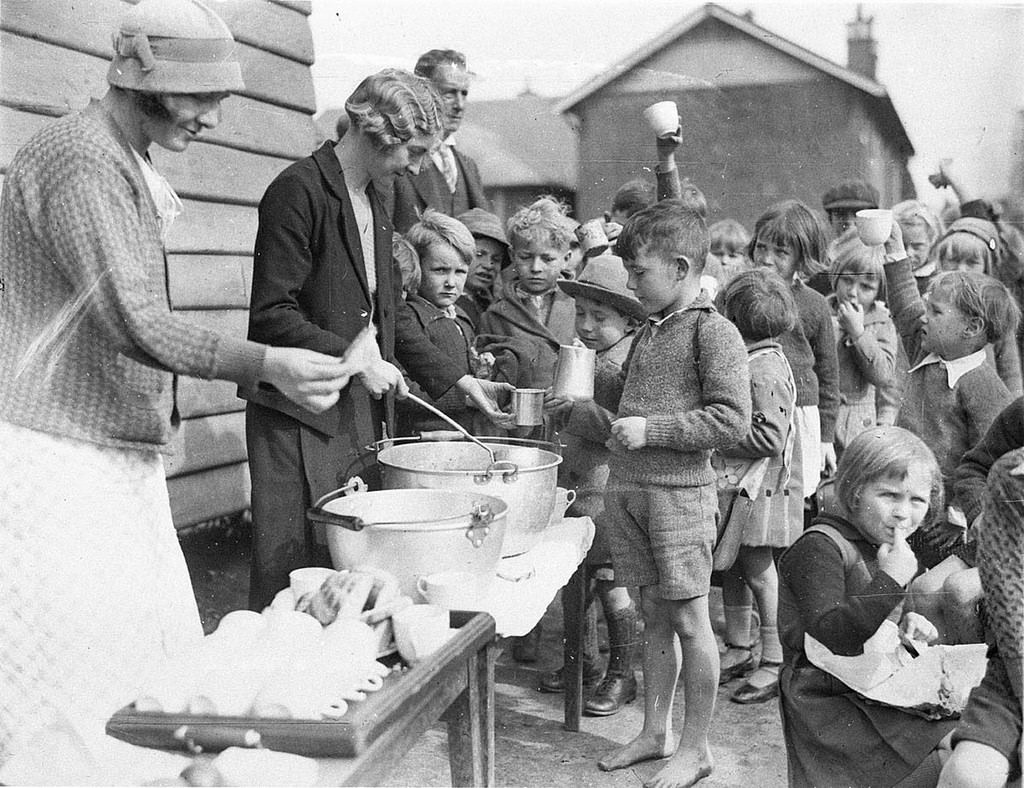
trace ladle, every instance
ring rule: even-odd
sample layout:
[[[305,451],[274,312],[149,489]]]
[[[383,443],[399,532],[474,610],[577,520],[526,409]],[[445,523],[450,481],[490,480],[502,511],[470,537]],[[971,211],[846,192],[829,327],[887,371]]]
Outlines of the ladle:
[[[409,392],[408,399],[439,417],[471,441],[475,443],[489,453],[491,467],[496,465],[498,461],[492,449],[473,435],[457,422],[434,406],[413,394]]]

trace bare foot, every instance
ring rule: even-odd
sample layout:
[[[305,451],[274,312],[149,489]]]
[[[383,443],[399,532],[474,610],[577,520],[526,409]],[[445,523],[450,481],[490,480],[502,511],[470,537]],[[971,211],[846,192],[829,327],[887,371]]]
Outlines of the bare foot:
[[[662,735],[658,736],[649,735],[642,732],[636,738],[598,762],[599,768],[604,771],[610,771],[624,768],[642,761],[669,757],[673,753],[674,743],[671,736]]]
[[[694,785],[711,774],[713,770],[713,760],[709,750],[697,751],[684,751],[679,749],[672,757],[665,767],[644,784],[644,788],[687,788]]]

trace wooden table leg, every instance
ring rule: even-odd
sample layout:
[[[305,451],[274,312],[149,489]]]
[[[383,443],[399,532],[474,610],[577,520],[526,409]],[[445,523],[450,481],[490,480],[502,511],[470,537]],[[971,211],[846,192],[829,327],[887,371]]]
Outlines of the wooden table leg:
[[[564,726],[567,731],[578,732],[580,728],[583,698],[583,682],[582,648],[584,636],[586,591],[587,579],[587,564],[585,559],[578,567],[564,588],[562,594],[563,616],[563,635],[566,640],[564,676],[565,697],[564,704]]]
[[[485,647],[467,659],[467,687],[455,700],[443,716],[447,724],[450,769],[452,786],[494,786],[494,664],[496,653],[493,643]]]

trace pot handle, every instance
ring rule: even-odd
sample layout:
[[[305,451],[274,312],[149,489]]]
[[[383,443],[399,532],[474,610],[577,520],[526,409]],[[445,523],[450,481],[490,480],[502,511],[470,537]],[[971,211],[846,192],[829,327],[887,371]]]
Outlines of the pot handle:
[[[466,538],[471,542],[474,548],[480,548],[483,544],[490,532],[490,524],[494,516],[489,504],[485,503],[474,503],[470,516],[470,523],[465,533]]]
[[[361,477],[356,476],[349,479],[344,486],[329,492],[317,499],[311,507],[307,509],[307,517],[310,521],[330,525],[337,525],[357,532],[362,530],[366,524],[361,518],[353,515],[343,515],[325,511],[321,508],[331,501],[349,494],[357,494],[367,491],[367,486]]]

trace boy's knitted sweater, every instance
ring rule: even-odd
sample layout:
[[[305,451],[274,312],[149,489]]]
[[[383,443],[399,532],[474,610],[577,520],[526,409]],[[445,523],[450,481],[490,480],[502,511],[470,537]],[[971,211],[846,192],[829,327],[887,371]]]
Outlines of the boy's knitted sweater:
[[[797,407],[818,406],[822,442],[833,442],[839,398],[839,378],[835,335],[830,308],[824,296],[797,279],[792,290],[799,317],[794,327],[780,337],[779,341],[792,369],[797,391]]]
[[[686,308],[667,317],[659,326],[648,320],[638,334],[620,374],[615,376],[598,369],[595,386],[596,402],[617,412],[618,418],[639,416],[647,419],[645,448],[634,450],[615,449],[610,460],[611,473],[624,481],[671,486],[697,486],[713,482],[716,477],[710,463],[710,450],[734,444],[745,436],[751,420],[750,384],[746,348],[735,326],[715,311],[705,291]]]
[[[34,429],[108,446],[159,449],[171,439],[175,389],[172,373],[223,379],[254,387],[262,368],[265,346],[199,328],[170,311],[158,214],[147,184],[126,138],[103,106],[96,102],[82,112],[71,114],[43,128],[16,155],[7,172],[0,207],[0,272],[6,285],[0,297],[0,419]]]
[[[957,467],[966,452],[978,443],[998,415],[1010,402],[1010,393],[988,361],[962,375],[951,389],[945,364],[931,363],[916,369],[908,375],[896,424],[911,431],[925,442],[935,455],[941,469],[947,502],[954,503],[953,483]],[[929,354],[921,348],[924,305],[912,275],[910,261],[906,259],[884,265],[894,320],[913,368]]]

